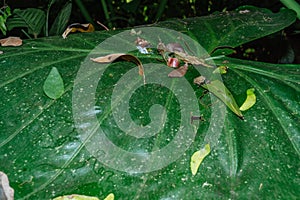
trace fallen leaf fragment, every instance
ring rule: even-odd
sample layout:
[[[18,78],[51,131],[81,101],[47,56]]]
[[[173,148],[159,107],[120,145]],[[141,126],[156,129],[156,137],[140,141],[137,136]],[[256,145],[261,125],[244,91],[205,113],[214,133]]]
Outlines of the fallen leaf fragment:
[[[77,32],[93,32],[95,29],[93,25],[89,23],[87,24],[74,23],[70,25],[66,28],[66,29],[62,35],[62,36],[64,39],[70,34],[68,33]]]
[[[199,86],[205,83],[206,79],[206,77],[204,76],[199,76],[197,77],[193,80],[194,84],[199,85]]]
[[[14,198],[14,192],[13,187],[12,189],[9,185],[9,181],[8,178],[6,174],[0,171],[0,199],[7,200],[13,200]]]
[[[122,59],[127,61],[135,63],[138,66],[139,70],[139,76],[140,74],[143,78],[144,84],[146,83],[145,79],[144,70],[143,66],[141,62],[138,58],[134,56],[129,54],[119,53],[114,53],[116,54],[111,54],[104,56],[95,58],[91,58],[92,61],[99,63],[109,63],[113,62],[118,59]]]
[[[171,43],[166,45],[160,41],[157,46],[157,49],[164,59],[168,61],[168,57],[167,56],[169,53],[174,54],[177,59],[186,63],[192,64],[195,65],[201,65],[209,68],[213,68],[213,66],[206,63],[204,59],[199,58],[195,56],[192,56],[185,52],[182,46],[178,43]]]
[[[194,153],[191,157],[190,166],[192,174],[195,175],[197,172],[199,167],[203,160],[210,152],[210,146],[211,145],[207,144],[203,148],[195,152]]]
[[[0,42],[1,46],[21,46],[22,44],[22,40],[18,37],[7,37],[9,38],[0,39]]]
[[[148,51],[148,47],[149,49],[151,45],[150,44],[148,41],[140,37],[137,37],[136,41],[135,39],[135,43],[137,48],[140,52],[140,53],[145,54],[149,54],[150,52]]]
[[[173,78],[178,78],[183,77],[186,73],[188,69],[188,65],[187,63],[177,69],[174,70],[168,74],[168,77]]]
[[[115,194],[111,193],[103,200],[114,200],[114,195]]]
[[[88,196],[75,194],[70,195],[60,196],[53,199],[54,200],[99,200],[99,198],[95,197]]]
[[[219,74],[217,73],[222,74],[226,74],[228,70],[228,67],[226,66],[220,66],[213,71],[214,74]]]
[[[253,88],[249,88],[251,89],[248,89],[246,93],[247,93],[247,96],[245,101],[240,108],[241,111],[243,111],[247,110],[253,106],[256,102],[256,96],[254,92],[256,90]]]
[[[202,84],[200,84],[200,86],[206,89],[210,92],[214,94],[216,96],[232,111],[236,114],[239,118],[244,119],[243,115],[240,110],[232,94],[231,93],[224,84],[224,83],[219,80],[214,80],[212,81],[206,81],[206,83]],[[197,81],[196,83],[194,79],[194,83],[197,84]]]
[[[175,58],[169,57],[167,60],[167,66],[171,67],[176,68],[179,66],[180,62],[177,58]]]
[[[56,99],[60,97],[64,92],[64,85],[63,80],[56,67],[53,67],[46,79],[43,86],[43,89],[45,93],[48,97],[52,99]]]

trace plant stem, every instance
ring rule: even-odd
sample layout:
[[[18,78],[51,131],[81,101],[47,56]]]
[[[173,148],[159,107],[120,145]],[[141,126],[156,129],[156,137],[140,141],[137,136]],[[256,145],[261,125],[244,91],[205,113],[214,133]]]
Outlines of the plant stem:
[[[283,4],[288,8],[294,10],[297,14],[297,18],[300,19],[300,5],[294,0],[280,0],[282,4]]]
[[[87,21],[88,22],[94,24],[93,20],[92,19],[92,18],[87,10],[81,0],[75,0],[75,2],[79,8],[82,13],[84,17]]]
[[[101,0],[101,2],[103,9],[104,14],[108,24],[108,26],[111,30],[112,26],[112,25],[109,15],[106,2],[104,1],[106,0]]]

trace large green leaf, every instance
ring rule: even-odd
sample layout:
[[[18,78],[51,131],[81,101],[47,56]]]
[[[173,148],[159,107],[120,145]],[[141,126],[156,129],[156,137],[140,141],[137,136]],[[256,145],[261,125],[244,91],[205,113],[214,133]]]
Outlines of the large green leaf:
[[[115,167],[107,167],[94,156],[99,155],[106,159],[105,151],[93,153],[87,148],[88,143],[80,137],[78,126],[89,126],[88,122],[79,125],[74,122],[74,91],[78,86],[78,82],[74,85],[80,66],[89,61],[86,57],[98,43],[118,32],[112,31],[70,35],[67,39],[52,37],[24,41],[23,47],[11,48],[0,48],[5,53],[0,56],[1,67],[0,86],[0,106],[1,110],[0,121],[0,170],[6,172],[15,191],[16,199],[49,199],[57,196],[75,193],[105,198],[109,193],[114,193],[117,199],[258,199],[262,198],[283,199],[296,199],[299,194],[299,165],[300,99],[299,95],[300,65],[283,65],[262,63],[226,58],[229,68],[228,73],[223,76],[224,83],[232,93],[239,105],[246,99],[246,89],[255,88],[256,104],[244,113],[245,120],[241,120],[231,112],[224,112],[224,104],[213,96],[205,95],[199,100],[199,107],[205,121],[200,122],[195,139],[190,138],[194,133],[186,132],[178,143],[178,147],[192,139],[192,145],[175,161],[163,168],[146,173],[131,173],[114,170],[124,163],[116,162],[123,159],[124,154],[117,154],[113,162]],[[135,87],[134,83],[142,80],[137,74],[127,83],[116,85],[126,72],[133,67],[132,63],[122,61],[111,64],[103,73],[101,81],[97,85],[94,112],[103,131],[110,140],[125,151],[138,152],[149,152],[163,147],[176,138],[176,130],[180,130],[181,111],[187,108],[180,108],[180,100],[189,101],[185,98],[188,88],[181,88],[182,96],[178,97],[169,89],[159,84],[147,84],[138,88],[129,99],[121,98],[129,95],[129,90]],[[209,51],[220,45],[235,46],[277,31],[291,24],[296,19],[293,11],[285,10],[275,14],[264,9],[248,8],[249,12],[245,10],[218,14],[207,17],[164,22],[158,25],[174,28],[194,37]],[[163,130],[157,135],[146,138],[133,136],[120,130],[113,112],[122,101],[129,101],[129,113],[136,124],[148,125],[153,115],[152,111],[161,112],[163,118],[167,119]],[[44,94],[43,85],[53,66],[57,68],[63,79],[65,91],[63,95],[57,99],[50,99]],[[202,163],[197,173],[194,177],[190,170],[190,158],[194,152],[204,147],[206,143],[211,143],[211,152]],[[194,68],[187,71],[186,78],[191,84],[197,96],[201,96],[204,90],[192,84],[197,72]],[[148,62],[158,63],[155,54],[149,55],[136,54],[144,64]],[[111,104],[111,100],[118,85],[118,102]],[[180,87],[181,79],[172,79],[172,88]],[[157,73],[158,78],[167,79],[167,75]],[[165,107],[166,115],[158,105],[153,108],[154,103]],[[219,111],[220,116],[213,118],[214,111]],[[222,64],[225,59],[215,60],[216,64]],[[97,63],[90,63],[91,67],[97,68]],[[177,150],[170,148],[170,155]],[[146,163],[150,166],[161,163]],[[98,75],[93,73],[87,79]],[[226,27],[222,21],[228,21]],[[85,112],[86,117],[92,113]]]

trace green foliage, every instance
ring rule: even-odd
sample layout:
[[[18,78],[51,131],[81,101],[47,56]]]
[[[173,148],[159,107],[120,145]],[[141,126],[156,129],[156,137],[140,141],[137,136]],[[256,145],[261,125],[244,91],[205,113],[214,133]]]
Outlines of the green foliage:
[[[55,0],[49,2],[48,8],[46,12],[41,9],[33,8],[28,8],[23,10],[19,9],[15,9],[12,14],[12,16],[8,18],[7,23],[8,30],[11,30],[15,28],[26,28],[28,29],[27,33],[32,35],[36,38],[43,33],[47,36],[49,35],[49,29],[48,31],[49,21],[49,14],[51,8],[55,2]],[[67,2],[58,14],[53,23],[50,31],[50,35],[58,35],[62,34],[67,25],[71,12],[72,6],[71,2]]]
[[[23,46],[18,48],[0,48],[4,52],[0,57],[1,66],[0,87],[0,169],[7,174],[14,189],[16,199],[48,199],[68,194],[81,194],[98,197],[102,199],[110,193],[114,193],[117,199],[165,199],[169,198],[184,199],[296,199],[299,195],[299,165],[300,145],[299,134],[300,130],[299,97],[300,87],[299,65],[283,65],[241,60],[226,57],[215,60],[215,64],[228,66],[228,72],[222,76],[225,84],[229,89],[240,106],[246,98],[245,92],[250,88],[255,88],[256,104],[244,113],[245,120],[241,120],[231,112],[224,113],[226,118],[221,122],[217,116],[212,116],[212,107],[221,109],[223,104],[216,98],[206,95],[199,99],[199,106],[204,119],[190,148],[173,163],[166,167],[156,171],[143,174],[132,174],[111,169],[95,158],[86,148],[86,143],[80,140],[72,111],[72,92],[75,80],[82,63],[91,50],[105,40],[121,31],[106,31],[71,35],[66,39],[55,37],[42,38],[35,40],[25,40]],[[135,122],[142,125],[145,120],[140,113],[147,113],[153,104],[160,104],[167,110],[167,125],[159,134],[149,138],[134,138],[119,128],[111,111],[117,107],[110,100],[118,81],[132,65],[127,62],[114,62],[103,74],[103,80],[96,84],[95,106],[97,110],[97,120],[111,142],[133,152],[148,152],[168,144],[176,134],[175,130],[180,128],[178,122],[181,116],[178,111],[182,110],[173,92],[159,85],[144,86],[130,98],[130,113]],[[191,36],[210,52],[220,46],[229,46],[234,47],[281,30],[294,22],[297,16],[293,11],[283,10],[276,14],[262,8],[245,7],[232,12],[218,13],[209,16],[179,20],[171,20],[155,24],[162,27],[173,29]],[[43,85],[53,67],[57,68],[64,82],[65,88],[59,99],[50,99],[44,94]],[[210,144],[212,150],[202,163],[197,173],[194,177],[190,170],[190,156],[204,144]],[[153,62],[159,63],[155,54],[146,55],[135,53],[142,63]],[[193,79],[197,74],[196,70],[190,68],[185,77],[193,86]],[[122,85],[124,96],[128,94],[133,85]],[[198,98],[205,91],[200,88],[192,86]],[[117,155],[115,165],[119,165],[118,160],[124,155]],[[174,86],[179,83],[178,79],[173,79]],[[165,73],[156,76],[168,78]],[[88,133],[91,138],[98,134]],[[129,100],[120,97],[119,101]],[[183,89],[182,96],[186,96]],[[136,81],[140,80],[137,74]],[[105,156],[103,152],[98,153]]]
[[[6,35],[7,28],[6,26],[6,22],[7,18],[11,15],[11,11],[9,6],[4,6],[6,7],[2,7],[0,10],[0,29],[3,35]]]
[[[51,28],[49,32],[49,35],[61,35],[63,33],[67,26],[71,13],[72,8],[72,4],[73,3],[69,2],[65,4],[65,5],[58,14],[53,23]]]

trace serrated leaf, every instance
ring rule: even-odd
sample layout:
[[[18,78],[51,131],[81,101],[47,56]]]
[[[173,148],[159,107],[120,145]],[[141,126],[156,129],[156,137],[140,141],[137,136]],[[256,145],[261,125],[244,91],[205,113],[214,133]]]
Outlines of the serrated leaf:
[[[63,80],[56,67],[53,67],[51,70],[44,83],[43,88],[44,91],[47,96],[52,99],[56,99],[60,97],[64,92],[64,85]]]

